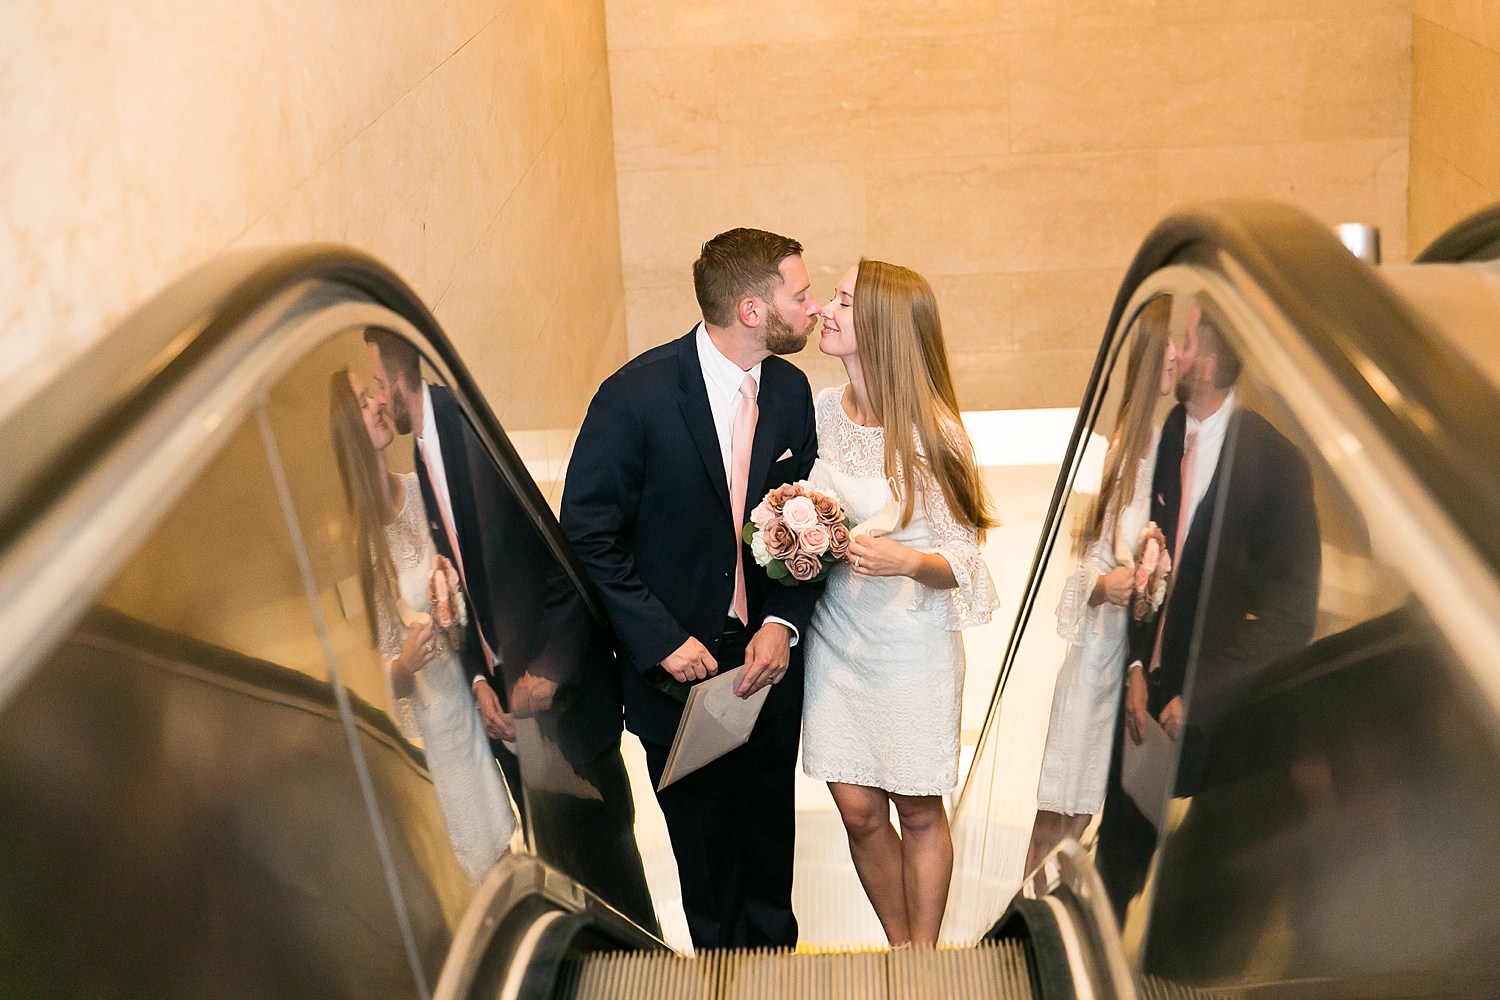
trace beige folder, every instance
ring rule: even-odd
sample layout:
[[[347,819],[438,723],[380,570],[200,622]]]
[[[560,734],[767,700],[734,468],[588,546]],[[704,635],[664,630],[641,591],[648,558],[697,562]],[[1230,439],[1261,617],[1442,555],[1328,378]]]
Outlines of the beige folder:
[[[729,752],[747,741],[770,690],[767,685],[744,700],[735,695],[734,687],[745,669],[742,665],[694,685],[691,689],[657,791]]]
[[[1124,790],[1135,803],[1138,809],[1153,826],[1160,829],[1170,800],[1179,747],[1156,720],[1148,717],[1143,727],[1143,743],[1137,747],[1127,731],[1122,731],[1122,753],[1121,780]]]

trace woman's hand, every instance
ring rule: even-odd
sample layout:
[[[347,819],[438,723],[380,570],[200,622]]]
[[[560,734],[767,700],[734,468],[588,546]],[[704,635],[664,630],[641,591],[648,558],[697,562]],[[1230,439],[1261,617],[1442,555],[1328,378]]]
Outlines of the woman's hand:
[[[870,536],[862,534],[852,537],[846,558],[855,573],[867,576],[905,576],[934,589],[951,589],[957,586],[957,580],[947,559],[937,553],[925,553],[883,536]]]
[[[397,697],[407,697],[412,691],[414,675],[421,671],[432,660],[435,650],[434,630],[429,622],[419,622],[408,630],[402,649],[391,665],[392,680],[394,692]]]
[[[852,537],[846,557],[855,573],[868,576],[912,576],[919,567],[922,554],[911,548],[884,536],[872,536],[861,534]]]
[[[1133,596],[1135,571],[1133,566],[1122,565],[1098,577],[1089,604],[1096,606],[1105,602],[1120,606],[1128,606]]]

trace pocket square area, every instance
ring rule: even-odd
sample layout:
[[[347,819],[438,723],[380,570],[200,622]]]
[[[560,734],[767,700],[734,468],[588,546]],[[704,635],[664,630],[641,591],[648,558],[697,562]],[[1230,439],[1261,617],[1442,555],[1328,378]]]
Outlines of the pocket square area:
[[[792,451],[788,447],[775,461],[783,461],[792,457]]]

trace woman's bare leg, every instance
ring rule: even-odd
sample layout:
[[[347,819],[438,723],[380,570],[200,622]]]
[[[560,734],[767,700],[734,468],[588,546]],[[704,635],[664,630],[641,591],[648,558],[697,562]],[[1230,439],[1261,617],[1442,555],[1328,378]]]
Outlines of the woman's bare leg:
[[[916,946],[933,946],[937,943],[951,883],[954,853],[948,821],[941,796],[905,796],[892,794],[891,798],[896,806],[901,825],[901,846],[907,917],[912,943]]]
[[[891,945],[906,944],[912,940],[903,880],[903,844],[889,820],[890,797],[884,790],[830,781],[829,786],[847,833],[853,862],[863,887]]]

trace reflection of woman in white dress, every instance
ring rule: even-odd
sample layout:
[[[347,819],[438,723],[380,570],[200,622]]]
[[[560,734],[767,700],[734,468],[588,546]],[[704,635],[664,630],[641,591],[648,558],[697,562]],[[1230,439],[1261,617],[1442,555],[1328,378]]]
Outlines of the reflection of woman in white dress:
[[[1059,632],[1070,644],[1056,682],[1038,792],[1038,811],[1030,840],[1025,871],[1032,872],[1063,839],[1080,839],[1104,797],[1121,694],[1127,635],[1127,607],[1132,597],[1135,560],[1150,513],[1150,493],[1158,435],[1154,422],[1158,399],[1173,389],[1177,356],[1168,336],[1171,299],[1163,295],[1150,301],[1140,312],[1127,360],[1124,392],[1106,458],[1099,492],[1075,541],[1082,563],[1066,585],[1058,610]]]
[[[996,603],[993,584],[978,550],[979,534],[994,523],[969,440],[962,426],[931,288],[915,271],[865,259],[845,276],[824,311],[820,351],[843,360],[850,384],[817,395],[819,456],[810,477],[816,486],[837,493],[857,529],[845,561],[833,567],[807,636],[803,753],[806,774],[827,781],[847,830],[854,865],[891,944],[935,945],[941,925],[953,863],[953,849],[942,797],[957,784],[964,656],[959,629],[987,621]],[[888,819],[893,802],[900,818],[899,836]]]
[[[379,407],[354,374],[345,370],[333,377],[330,421],[347,497],[358,526],[361,579],[376,646],[386,666],[398,726],[407,738],[421,737],[429,772],[454,854],[467,878],[477,885],[505,851],[516,825],[498,767],[485,741],[480,718],[457,654],[458,627],[436,628],[428,611],[433,607],[430,591],[436,573],[452,577],[446,560],[435,553],[416,475],[390,474],[383,451],[395,437]]]

